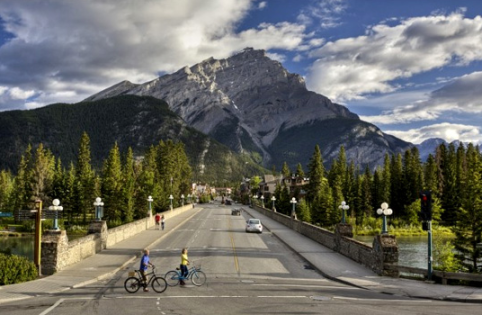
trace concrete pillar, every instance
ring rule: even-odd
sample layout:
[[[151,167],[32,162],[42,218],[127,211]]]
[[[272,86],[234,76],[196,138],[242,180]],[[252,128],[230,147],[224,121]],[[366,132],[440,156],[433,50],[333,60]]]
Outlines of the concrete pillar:
[[[92,221],[89,226],[88,233],[89,234],[98,234],[100,238],[96,240],[95,252],[97,253],[106,248],[108,233],[106,221],[102,220],[98,221]]]
[[[375,253],[376,259],[376,272],[382,276],[399,277],[399,272],[397,268],[389,268],[398,264],[399,255],[399,251],[398,244],[394,235],[384,234],[380,234],[375,236],[373,243],[373,249]]]
[[[68,239],[67,234],[65,230],[49,230],[43,233],[41,245],[41,257],[42,275],[51,275],[58,271],[62,270],[63,264],[61,257],[62,253],[68,249]]]

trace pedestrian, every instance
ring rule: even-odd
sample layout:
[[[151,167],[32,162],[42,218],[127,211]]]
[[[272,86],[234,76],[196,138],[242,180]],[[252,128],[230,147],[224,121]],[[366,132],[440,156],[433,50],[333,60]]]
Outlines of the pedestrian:
[[[159,223],[160,225],[161,217],[159,213],[156,213],[155,218],[155,222],[157,230],[161,229],[160,228]]]
[[[187,248],[183,248],[181,254],[181,263],[180,267],[181,271],[181,276],[182,278],[180,282],[180,285],[185,285],[184,278],[186,278],[188,274],[188,269],[187,265],[189,265],[188,252]]]
[[[143,252],[144,254],[142,258],[141,257],[140,268],[140,272],[142,276],[143,282],[144,292],[148,292],[149,290],[147,287],[147,277],[146,272],[149,266],[153,266],[151,262],[150,261],[149,255],[149,251],[148,249],[144,249]]]
[[[162,230],[164,230],[165,226],[165,219],[163,214],[161,217],[161,222]]]

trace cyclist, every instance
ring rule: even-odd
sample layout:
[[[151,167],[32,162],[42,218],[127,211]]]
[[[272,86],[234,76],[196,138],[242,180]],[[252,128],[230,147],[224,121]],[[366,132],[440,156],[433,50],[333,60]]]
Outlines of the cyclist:
[[[187,265],[189,265],[188,252],[187,248],[183,248],[181,254],[181,263],[180,267],[181,271],[181,277],[183,277],[180,281],[180,285],[185,285],[184,278],[187,277],[189,272],[188,271]]]
[[[140,272],[142,276],[144,289],[144,292],[148,292],[149,290],[147,287],[147,277],[146,272],[149,266],[153,266],[151,262],[150,263],[149,252],[148,248],[143,250],[144,254],[142,258],[141,257],[140,268]]]

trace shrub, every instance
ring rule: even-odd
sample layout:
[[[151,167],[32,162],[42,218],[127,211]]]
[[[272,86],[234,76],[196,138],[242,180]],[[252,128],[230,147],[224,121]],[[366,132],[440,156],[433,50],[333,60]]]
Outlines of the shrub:
[[[33,280],[37,278],[38,272],[36,267],[34,263],[29,260],[25,257],[18,256],[14,255],[7,255],[0,253],[0,285],[5,285],[19,283]]]

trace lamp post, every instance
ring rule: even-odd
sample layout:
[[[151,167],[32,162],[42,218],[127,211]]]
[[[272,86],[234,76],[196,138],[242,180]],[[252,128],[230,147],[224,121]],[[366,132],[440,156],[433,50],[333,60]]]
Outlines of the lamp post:
[[[148,196],[148,200],[147,198],[148,204],[148,213],[149,217],[152,217],[152,204],[153,200],[152,196]]]
[[[60,206],[60,202],[59,199],[54,199],[52,203],[53,205],[49,207],[49,210],[51,210],[55,211],[54,225],[53,229],[55,230],[59,230],[58,223],[58,211],[62,211],[64,207]]]
[[[170,209],[172,212],[173,208],[173,199],[174,199],[172,194],[169,195],[170,205]]]
[[[275,205],[276,197],[274,195],[271,197],[272,204],[272,208],[275,213],[276,211]]]
[[[92,204],[96,207],[96,221],[100,221],[100,220],[103,215],[101,209],[104,205],[101,198],[99,197],[98,197],[94,200],[96,201]]]
[[[181,203],[183,207],[184,205],[184,201],[185,197],[184,194],[181,194]]]
[[[295,209],[297,202],[296,198],[294,197],[293,196],[290,202],[292,205],[292,209],[291,218],[295,220],[296,220],[296,214]]]
[[[262,206],[264,209],[264,195],[261,195],[260,199],[261,199]]]
[[[350,209],[349,208],[349,207],[344,200],[343,202],[342,200],[340,207],[339,205],[339,209],[341,209],[342,213],[342,222],[340,223],[344,224],[346,223],[345,214],[346,210]]]
[[[378,209],[377,212],[378,215],[383,215],[383,217],[382,234],[388,234],[387,229],[387,227],[386,216],[391,215],[392,215],[393,211],[392,209],[388,208],[388,203],[384,202],[381,204],[381,208]]]

